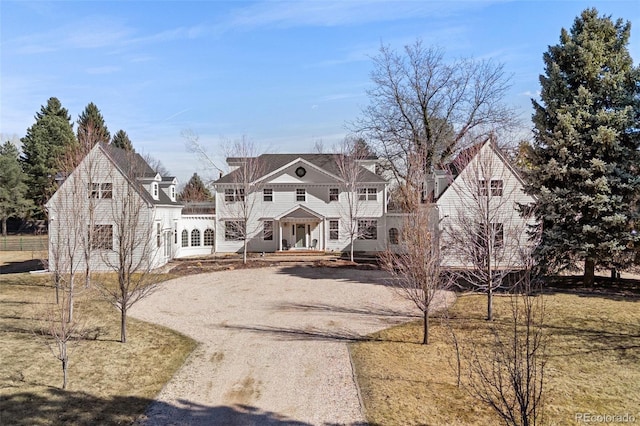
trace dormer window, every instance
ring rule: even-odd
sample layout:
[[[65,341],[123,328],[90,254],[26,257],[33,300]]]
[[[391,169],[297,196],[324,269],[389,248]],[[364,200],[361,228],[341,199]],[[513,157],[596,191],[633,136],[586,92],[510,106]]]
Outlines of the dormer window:
[[[175,187],[174,185],[171,185],[169,189],[171,201],[175,201],[176,198]]]
[[[154,182],[152,184],[152,195],[154,199],[158,199],[159,192],[159,188],[158,183]]]

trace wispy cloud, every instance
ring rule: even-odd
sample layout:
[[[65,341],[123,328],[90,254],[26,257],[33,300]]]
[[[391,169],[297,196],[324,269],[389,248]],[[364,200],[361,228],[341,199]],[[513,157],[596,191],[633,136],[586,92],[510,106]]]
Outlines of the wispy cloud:
[[[461,10],[483,7],[500,1],[483,0],[472,2],[453,1],[445,2],[424,2],[414,1],[392,2],[380,0],[353,0],[349,1],[309,1],[301,2],[281,1],[275,2],[271,1],[254,4],[234,10],[226,23],[221,25],[221,29],[239,29],[248,30],[260,27],[280,27],[285,28],[305,26],[344,26],[414,18],[422,16],[429,17],[441,17],[448,16]]]

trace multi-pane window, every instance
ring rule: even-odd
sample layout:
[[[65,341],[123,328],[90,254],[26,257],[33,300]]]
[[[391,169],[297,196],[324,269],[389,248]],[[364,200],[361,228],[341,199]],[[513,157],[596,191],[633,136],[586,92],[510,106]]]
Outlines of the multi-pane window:
[[[358,188],[358,197],[359,201],[376,201],[377,199],[377,189],[375,188]]]
[[[188,245],[188,232],[185,228],[185,230],[183,230],[181,235],[182,243],[182,247],[187,247]]]
[[[175,200],[175,195],[176,197],[175,190],[175,186],[171,185],[173,186],[170,186],[170,196],[171,200]]]
[[[225,221],[225,241],[239,241],[243,240],[244,230],[244,221],[238,220],[231,221]]]
[[[213,246],[214,244],[214,232],[213,230],[208,228],[204,231],[203,238],[204,246]]]
[[[193,229],[191,232],[191,246],[200,246],[200,231],[197,229]]]
[[[113,249],[113,225],[93,225],[93,231],[90,236],[91,246],[92,249]]]
[[[491,196],[503,196],[503,180],[489,180],[491,181],[483,180],[479,180],[478,187],[478,191],[480,196],[488,196],[490,192]]]
[[[100,193],[100,198],[107,199],[111,199],[112,197],[112,183],[101,183],[100,187],[101,195]]]
[[[157,247],[160,247],[161,245],[161,223],[157,222],[159,223],[156,223],[156,233]]]
[[[390,228],[388,232],[389,234],[389,243],[392,244],[397,245],[399,242],[399,232],[397,228]]]
[[[266,240],[273,240],[273,221],[264,221],[263,224],[263,239]]]
[[[264,189],[263,190],[263,201],[266,202],[272,202],[273,200],[273,189],[266,188]]]
[[[159,194],[158,183],[154,182],[153,184],[152,182],[152,186],[153,196],[156,200],[157,199]]]
[[[364,240],[377,240],[377,220],[373,219],[358,219],[358,235],[357,239]]]
[[[330,220],[329,223],[329,239],[332,240],[338,240],[339,238],[339,221],[337,220]]]
[[[296,201],[301,202],[305,202],[306,200],[306,189],[303,188],[299,189],[301,188],[297,189],[296,190]]]
[[[91,198],[98,199],[102,198],[105,199],[112,199],[112,183],[88,183],[88,197]]]
[[[490,184],[491,188],[491,195],[494,196],[502,196],[503,194],[503,181],[501,180],[491,180]]]
[[[339,188],[329,188],[329,201],[338,201],[339,199]]]
[[[244,201],[245,199],[245,192],[243,188],[239,188],[235,189],[225,189],[225,202],[229,203],[231,202],[240,201]]]

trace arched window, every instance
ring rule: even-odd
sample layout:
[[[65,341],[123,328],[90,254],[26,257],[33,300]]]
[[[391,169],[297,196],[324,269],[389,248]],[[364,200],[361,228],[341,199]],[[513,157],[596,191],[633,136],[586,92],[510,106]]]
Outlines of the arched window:
[[[185,228],[185,230],[183,230],[181,235],[182,243],[182,247],[187,247],[188,245],[188,232]]]
[[[214,244],[214,231],[211,229],[206,229],[204,232],[204,236],[203,238],[204,242],[204,246],[213,246]]]
[[[197,229],[195,229],[191,231],[191,246],[200,246],[200,231]]]
[[[388,232],[389,232],[389,243],[394,245],[399,243],[399,232],[397,228],[390,228]]]

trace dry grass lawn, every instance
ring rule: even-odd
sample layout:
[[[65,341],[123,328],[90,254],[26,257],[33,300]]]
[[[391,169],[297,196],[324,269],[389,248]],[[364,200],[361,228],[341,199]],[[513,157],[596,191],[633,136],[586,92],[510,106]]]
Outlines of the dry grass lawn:
[[[75,343],[70,358],[68,391],[61,391],[62,377],[61,365],[34,331],[42,327],[43,312],[54,302],[54,290],[45,274],[0,274],[0,424],[25,425],[80,424],[129,424],[144,412],[145,408],[185,360],[196,345],[192,340],[168,329],[128,318],[128,343],[119,343],[119,312],[108,303],[99,299],[94,291],[85,290],[77,296],[76,315],[92,331],[89,338]]]
[[[546,409],[545,424],[575,424],[576,413],[633,415],[640,423],[640,300],[636,296],[624,297],[603,295],[557,294],[545,295],[546,329],[549,336],[548,350],[549,356],[546,373]],[[474,398],[465,386],[458,388],[456,384],[455,354],[451,337],[451,329],[438,319],[433,319],[429,346],[420,345],[421,323],[411,323],[385,330],[371,336],[374,340],[355,343],[350,347],[365,406],[367,419],[373,424],[388,425],[478,425],[499,424],[500,420],[482,403]],[[484,319],[487,299],[481,295],[467,295],[459,298],[451,312],[451,326],[462,343],[463,353],[469,350],[471,341],[481,342],[488,334],[488,324]],[[498,296],[495,303],[497,325],[507,324],[510,313],[509,297]]]

